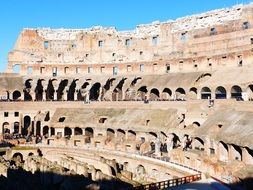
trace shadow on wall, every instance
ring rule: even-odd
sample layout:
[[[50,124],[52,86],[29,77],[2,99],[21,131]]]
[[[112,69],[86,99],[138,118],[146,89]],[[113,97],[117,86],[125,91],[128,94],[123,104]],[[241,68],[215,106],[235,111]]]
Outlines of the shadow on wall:
[[[97,189],[105,190],[114,190],[127,189],[133,186],[122,181],[116,180],[102,180],[94,182],[89,178],[85,177],[82,175],[71,174],[67,175],[62,175],[57,173],[49,172],[40,172],[38,171],[33,174],[20,168],[21,169],[8,169],[7,173],[7,177],[0,176],[0,189],[3,190],[99,190]]]

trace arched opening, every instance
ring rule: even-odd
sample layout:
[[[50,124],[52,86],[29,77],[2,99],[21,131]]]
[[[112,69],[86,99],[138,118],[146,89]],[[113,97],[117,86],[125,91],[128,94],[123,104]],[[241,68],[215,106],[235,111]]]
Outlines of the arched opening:
[[[67,100],[70,101],[74,101],[75,93],[76,84],[76,80],[73,80],[70,86],[69,87],[67,95]]]
[[[32,99],[32,97],[30,93],[31,93],[31,89],[32,87],[31,83],[32,79],[28,79],[28,81],[27,79],[25,83],[24,94],[24,100],[27,101],[31,101]]]
[[[72,133],[72,132],[71,128],[67,127],[65,127],[64,130],[64,136],[67,137],[71,137]]]
[[[227,95],[226,90],[224,87],[220,86],[216,88],[215,93],[215,98],[218,99],[226,99]]]
[[[10,134],[11,132],[11,127],[9,123],[8,122],[4,122],[2,126],[2,134],[7,135],[5,134]]]
[[[127,139],[130,140],[136,140],[136,133],[134,131],[130,130],[127,132]]]
[[[55,128],[54,127],[50,127],[50,132],[51,136],[54,136],[55,134]]]
[[[100,93],[101,84],[100,83],[96,83],[91,87],[90,92],[90,98],[88,98],[92,101],[97,101],[99,99]]]
[[[21,153],[17,152],[13,154],[12,159],[16,162],[17,161],[21,163],[25,160],[23,160],[23,155]]]
[[[231,153],[232,159],[240,161],[242,161],[242,149],[238,146],[234,144],[231,144]]]
[[[242,90],[240,86],[234,85],[236,86],[232,86],[231,91],[231,98],[237,99],[238,100],[242,100]]]
[[[201,90],[201,99],[209,99],[207,98],[211,99],[211,92],[210,88],[206,87],[203,87]]]
[[[41,133],[41,121],[37,121],[36,124],[36,135],[39,135],[40,137]]]
[[[247,92],[248,98],[249,101],[253,101],[253,84],[249,84],[251,85],[248,85],[246,92]]]
[[[31,120],[30,116],[25,116],[24,118],[24,122],[23,126],[22,135],[28,135],[28,129],[29,129],[31,124]]]
[[[174,133],[172,133],[170,134],[173,145],[173,146],[171,147],[176,148],[179,146],[180,140],[179,136]]]
[[[221,161],[227,161],[228,159],[228,145],[226,144],[222,141],[220,141],[218,145],[219,149],[219,157]]]
[[[43,129],[43,136],[48,136],[49,134],[49,127],[48,126],[44,126]]]
[[[149,132],[148,135],[149,133],[150,140],[155,140],[157,138],[157,134],[153,132]]]
[[[14,122],[14,134],[19,134],[19,122]]]
[[[57,93],[57,100],[63,100],[64,99],[63,96],[65,92],[64,91],[64,90],[68,84],[68,80],[66,78],[65,80],[61,80],[61,81],[58,88]]]
[[[89,87],[89,83],[88,82],[84,82],[84,83],[81,87],[79,91],[77,96],[79,101],[83,101],[86,100],[86,96],[89,96],[88,91],[89,90],[85,88],[87,88],[88,85]]]
[[[74,135],[83,135],[83,130],[79,127],[75,127],[74,130]]]
[[[161,99],[164,100],[170,100],[172,93],[172,91],[168,88],[164,88],[161,95]]]
[[[21,95],[20,91],[17,90],[13,92],[13,100],[20,100],[21,99]]]
[[[112,97],[112,101],[119,101],[123,100],[123,94],[122,90],[124,83],[126,79],[127,78],[123,78],[117,85],[113,91]]]
[[[107,137],[114,138],[115,136],[115,131],[113,129],[109,128],[108,128],[106,132]]]
[[[20,68],[22,67],[18,64],[14,64],[16,65],[13,65],[12,69],[13,73],[20,73]]]
[[[34,155],[34,154],[35,153],[31,152],[27,155],[30,157]]]
[[[185,100],[186,98],[186,94],[184,89],[182,88],[177,88],[175,92],[176,100]]]
[[[37,85],[35,89],[35,97],[36,101],[42,101],[43,97],[43,93],[44,91],[42,83],[42,81],[44,80],[40,79],[37,81]]]
[[[144,177],[146,173],[146,171],[143,165],[138,165],[136,169],[136,176],[139,178],[144,178]]]
[[[200,127],[200,123],[196,121],[192,123],[193,126],[197,128]]]
[[[94,136],[94,132],[92,128],[88,127],[86,128],[85,129],[85,136],[87,136],[91,138],[95,137]]]
[[[125,135],[126,135],[125,131],[121,129],[118,129],[117,132],[117,138],[124,140],[125,139]]]
[[[193,87],[192,88],[191,87],[189,91],[188,98],[189,98],[193,100],[196,100],[197,98],[197,88]]]
[[[140,87],[137,91],[139,99],[144,100],[146,95],[148,91],[146,86],[141,86],[143,87]]]
[[[49,100],[54,100],[54,92],[55,92],[53,84],[53,80],[49,80],[46,92],[46,99]]]
[[[194,142],[195,149],[198,150],[204,151],[204,142],[201,138],[197,137],[195,137]]]
[[[148,98],[152,101],[156,101],[159,100],[160,94],[158,89],[154,88],[152,90],[151,88],[150,94],[150,98]]]

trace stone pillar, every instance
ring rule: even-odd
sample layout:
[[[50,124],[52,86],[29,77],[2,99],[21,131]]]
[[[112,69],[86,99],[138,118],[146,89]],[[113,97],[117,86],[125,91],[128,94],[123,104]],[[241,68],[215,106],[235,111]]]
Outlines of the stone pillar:
[[[68,90],[64,90],[66,91],[63,91],[63,100],[66,101],[67,101],[67,98]]]
[[[160,152],[161,144],[160,139],[158,138],[156,138],[155,143],[155,153],[157,156],[161,156],[161,150]]]
[[[46,90],[43,90],[42,97],[42,101],[46,101]]]
[[[74,101],[77,101],[78,99],[78,91],[75,90],[74,93]]]
[[[57,91],[55,89],[53,96],[53,100],[56,101],[57,101]]]

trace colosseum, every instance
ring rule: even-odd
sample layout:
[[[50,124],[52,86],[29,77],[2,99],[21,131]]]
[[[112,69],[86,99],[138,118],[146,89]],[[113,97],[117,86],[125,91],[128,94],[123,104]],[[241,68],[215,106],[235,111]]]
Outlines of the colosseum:
[[[113,27],[106,28],[99,26],[83,29],[26,28],[21,31],[13,48],[8,55],[8,65],[5,73],[0,74],[0,112],[1,138],[0,189],[129,189],[184,189],[188,186],[194,186],[198,189],[252,189],[253,171],[253,74],[253,3],[205,12],[164,22],[156,21],[150,24],[137,25],[132,31],[118,31]]]

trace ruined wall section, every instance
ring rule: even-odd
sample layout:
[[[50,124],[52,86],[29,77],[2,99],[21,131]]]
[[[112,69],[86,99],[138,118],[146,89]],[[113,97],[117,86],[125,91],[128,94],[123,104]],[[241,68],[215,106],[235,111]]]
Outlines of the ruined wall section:
[[[7,71],[11,72],[13,66],[17,64],[21,66],[21,74],[26,75],[28,66],[33,68],[32,75],[38,75],[48,73],[48,71],[61,68],[61,73],[67,73],[66,69],[70,69],[72,74],[80,67],[82,71],[88,72],[89,67],[100,65],[95,69],[94,73],[103,72],[111,73],[112,68],[122,64],[142,63],[146,65],[157,62],[163,66],[162,72],[164,72],[165,64],[169,63],[179,65],[174,71],[178,71],[182,70],[180,64],[181,60],[187,61],[193,65],[196,60],[200,63],[204,62],[206,65],[206,59],[225,54],[233,54],[236,52],[249,51],[253,42],[251,41],[253,30],[251,26],[253,15],[252,4],[247,5],[239,5],[229,8],[210,11],[202,14],[194,15],[180,18],[173,21],[161,22],[157,21],[150,24],[138,25],[134,30],[128,31],[118,31],[113,27],[104,28],[100,26],[84,29],[52,29],[48,28],[30,29],[24,29],[17,40],[16,45],[13,51],[9,53],[9,62]],[[107,69],[103,64],[111,66]],[[128,72],[125,67],[123,73]],[[141,67],[135,70],[141,71]],[[154,69],[148,69],[153,73]],[[135,67],[132,65],[130,71]],[[185,64],[190,68],[189,64]]]

